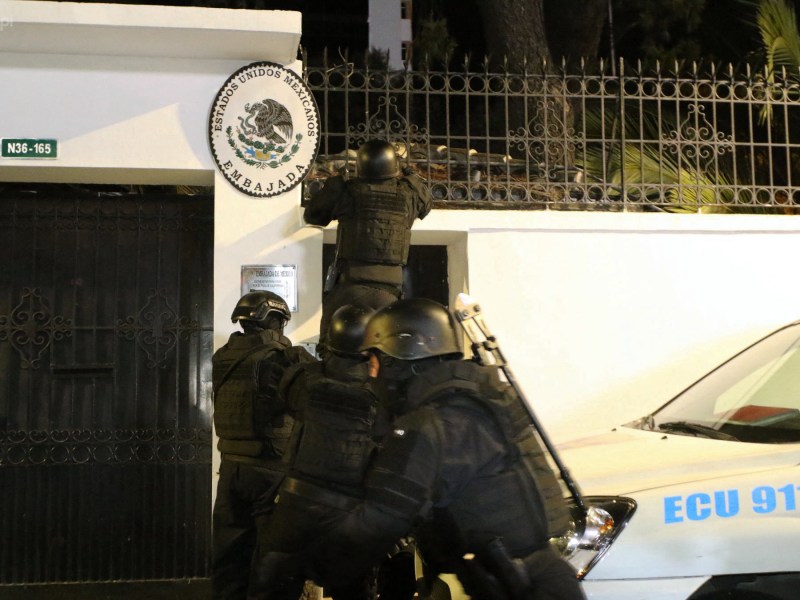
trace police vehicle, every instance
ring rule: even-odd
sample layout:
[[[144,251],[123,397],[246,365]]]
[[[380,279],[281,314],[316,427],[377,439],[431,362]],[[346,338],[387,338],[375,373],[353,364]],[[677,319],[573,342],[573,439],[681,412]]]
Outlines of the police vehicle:
[[[651,414],[607,432],[559,445],[559,455],[581,487],[587,511],[574,510],[573,531],[553,542],[578,571],[589,600],[795,600],[800,598],[800,321],[777,330],[730,359]]]

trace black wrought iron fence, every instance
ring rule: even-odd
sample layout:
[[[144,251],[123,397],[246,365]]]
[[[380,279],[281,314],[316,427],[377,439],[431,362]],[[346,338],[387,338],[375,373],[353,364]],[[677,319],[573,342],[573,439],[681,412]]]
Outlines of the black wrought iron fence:
[[[306,194],[314,191],[329,174],[354,167],[355,148],[366,139],[381,137],[394,141],[404,161],[426,179],[437,205],[447,208],[663,211],[674,212],[757,212],[791,214],[800,213],[800,72],[784,72],[772,75],[748,69],[694,67],[690,70],[629,68],[623,63],[573,74],[542,69],[521,74],[489,71],[390,71],[359,68],[343,59],[336,63],[305,67],[306,79],[319,104],[323,134],[319,160],[306,182]]]

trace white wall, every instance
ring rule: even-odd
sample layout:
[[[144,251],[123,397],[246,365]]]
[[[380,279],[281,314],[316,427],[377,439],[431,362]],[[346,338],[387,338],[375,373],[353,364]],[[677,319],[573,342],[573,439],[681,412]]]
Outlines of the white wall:
[[[323,233],[319,228],[303,226],[299,190],[271,198],[255,199],[240,192],[227,183],[222,175],[217,174],[215,180],[215,238],[214,261],[215,348],[225,343],[231,332],[239,329],[230,322],[231,313],[241,295],[241,265],[282,264],[297,265],[298,293],[298,311],[293,313],[285,331],[295,343],[305,342],[315,345],[321,313],[320,300],[322,293],[322,255]]]
[[[295,65],[300,35],[300,13],[283,11],[249,11],[151,6],[63,3],[28,1],[0,1],[0,16],[4,24],[0,34],[0,137],[55,138],[58,142],[57,160],[0,160],[0,176],[3,180],[72,182],[212,185],[214,165],[207,143],[208,112],[219,88],[236,69],[259,59]]]
[[[435,214],[420,227],[469,228],[467,253],[469,293],[480,302],[521,386],[535,410],[555,438],[564,439],[633,419],[653,410],[711,368],[763,334],[800,317],[800,281],[791,265],[800,250],[800,221],[780,216],[559,213],[468,213],[459,215]]]
[[[448,245],[451,293],[467,291],[480,301],[521,385],[554,438],[563,439],[639,416],[657,406],[735,350],[771,328],[800,317],[800,284],[793,264],[800,251],[800,222],[787,216],[753,216],[460,211],[436,210],[414,228],[413,243]],[[322,241],[334,233],[302,226],[299,187],[280,197],[257,199],[241,194],[216,173],[206,139],[207,115],[218,89],[232,72],[254,60],[271,60],[299,68],[292,60],[299,37],[299,15],[225,10],[226,42],[206,48],[208,33],[198,25],[187,33],[197,46],[197,56],[116,56],[113,44],[87,42],[82,54],[65,47],[63,53],[44,54],[10,41],[8,26],[0,34],[0,137],[56,137],[59,141],[59,158],[54,161],[0,161],[0,180],[197,184],[215,185],[215,278],[214,301],[215,346],[222,344],[233,329],[229,316],[240,290],[240,267],[244,264],[298,264],[300,304],[286,332],[297,342],[314,343],[320,314]],[[69,32],[92,5],[61,4],[55,16],[70,20],[65,26]],[[271,40],[269,28],[286,20],[274,35],[286,42],[272,53],[252,43],[253,32]],[[133,35],[126,13],[138,7],[120,6],[108,25],[122,36]],[[184,26],[183,11],[207,10],[170,8],[160,23]],[[11,18],[17,42],[27,24],[16,12]],[[10,5],[51,6],[50,2],[0,2],[0,17]],[[158,38],[149,47],[172,47]],[[151,34],[170,40],[170,30]],[[298,35],[286,37],[294,25]]]

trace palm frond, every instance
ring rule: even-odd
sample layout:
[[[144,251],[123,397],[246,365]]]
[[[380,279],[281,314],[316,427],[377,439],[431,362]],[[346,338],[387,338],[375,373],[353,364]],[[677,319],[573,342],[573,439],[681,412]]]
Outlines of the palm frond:
[[[651,140],[625,144],[623,152],[610,150],[609,146],[602,144],[591,144],[584,153],[581,166],[591,177],[604,181],[612,186],[624,184],[625,193],[640,197],[659,196],[665,210],[672,212],[731,212],[720,205],[734,202],[733,179],[721,163],[715,162],[705,168],[698,161],[680,153],[667,151],[659,141],[664,139],[665,134],[676,129],[676,124],[663,116],[660,122],[653,117],[644,115],[639,119],[628,117],[626,124],[626,136],[630,139]],[[612,116],[595,111],[586,111],[586,122],[595,128],[594,133],[599,137],[604,117],[607,131]]]
[[[776,70],[781,67],[796,69],[800,66],[800,34],[798,30],[795,9],[784,0],[762,0],[758,9],[756,20],[767,56],[767,68],[771,81]]]
[[[795,9],[784,0],[761,0],[756,15],[756,21],[764,47],[766,59],[766,76],[768,84],[773,87],[776,83],[776,75],[780,70],[784,76],[780,79],[800,80],[800,33],[798,29]],[[760,121],[763,123],[772,120],[772,107],[768,100],[760,112]]]

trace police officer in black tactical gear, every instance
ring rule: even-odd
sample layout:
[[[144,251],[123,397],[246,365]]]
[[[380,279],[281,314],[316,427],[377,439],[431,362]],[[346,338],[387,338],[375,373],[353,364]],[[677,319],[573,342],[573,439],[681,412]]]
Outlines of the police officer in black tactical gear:
[[[292,422],[277,394],[277,387],[286,368],[294,364],[315,360],[301,347],[295,347],[283,333],[284,326],[291,316],[288,306],[281,297],[271,292],[259,291],[246,294],[238,301],[230,319],[241,326],[244,331],[233,333],[226,344],[215,352],[212,359],[212,374],[214,390],[214,423],[221,459],[216,499],[213,512],[213,544],[212,587],[214,600],[239,600],[247,597],[252,565],[256,565],[257,534],[266,524],[277,488],[284,475],[281,459],[290,434]]]
[[[261,550],[297,556],[293,577],[287,577],[293,572],[288,563],[276,573],[264,568],[260,573],[266,577],[257,587],[260,598],[296,600],[302,590],[304,581],[301,554],[317,536],[326,523],[356,506],[363,493],[361,485],[365,471],[381,434],[387,429],[388,422],[373,387],[366,355],[360,351],[365,326],[374,310],[358,305],[347,305],[338,309],[331,317],[328,334],[328,352],[322,362],[298,364],[288,369],[280,384],[280,390],[295,421],[287,456],[289,465],[286,479],[281,486],[267,535]],[[338,600],[374,599],[376,580],[374,569],[367,567],[350,581],[325,590],[326,596]]]
[[[430,578],[441,572],[455,572],[467,593],[476,600],[583,600],[574,569],[549,546],[549,536],[563,532],[568,525],[568,514],[559,484],[531,428],[529,418],[510,385],[499,378],[498,368],[464,360],[453,316],[442,305],[427,299],[406,299],[378,311],[368,323],[362,348],[370,353],[370,369],[384,389],[395,419],[365,478],[365,500],[319,538],[311,552],[315,555],[312,576],[319,582],[334,581],[377,561],[397,539],[413,530]]]
[[[340,175],[329,178],[321,190],[312,196],[305,205],[304,219],[308,224],[325,226],[334,220],[338,220],[336,256],[326,279],[318,352],[322,356],[325,351],[325,338],[330,317],[336,309],[347,304],[360,304],[377,309],[392,303],[402,295],[404,268],[407,262],[410,244],[410,231],[415,220],[424,218],[431,210],[432,202],[429,192],[421,179],[408,168],[401,170],[394,146],[385,140],[371,140],[359,147],[357,154],[357,177],[351,179]]]

